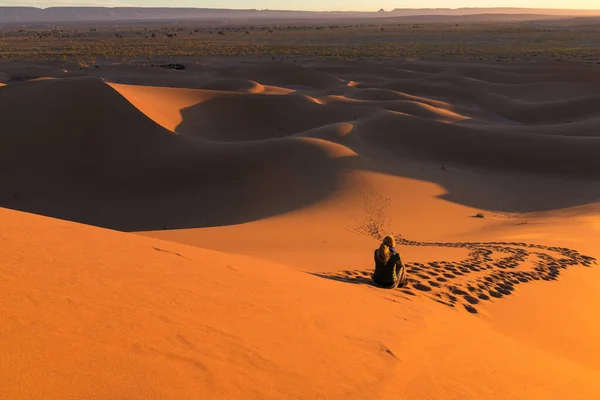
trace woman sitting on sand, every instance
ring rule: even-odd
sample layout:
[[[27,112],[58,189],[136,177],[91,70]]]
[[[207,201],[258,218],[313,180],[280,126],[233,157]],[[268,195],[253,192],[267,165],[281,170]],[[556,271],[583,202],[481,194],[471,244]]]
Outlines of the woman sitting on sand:
[[[379,286],[393,288],[405,286],[407,282],[406,270],[399,253],[395,252],[395,239],[391,236],[386,236],[383,240],[381,245],[375,252],[375,270],[372,276],[373,282]]]

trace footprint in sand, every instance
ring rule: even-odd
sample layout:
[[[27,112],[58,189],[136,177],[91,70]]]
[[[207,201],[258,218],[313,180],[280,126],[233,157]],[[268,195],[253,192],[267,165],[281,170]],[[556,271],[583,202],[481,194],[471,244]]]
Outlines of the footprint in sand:
[[[425,285],[421,283],[417,283],[413,285],[414,288],[418,290],[426,292],[429,292],[433,289],[429,286]]]
[[[459,296],[464,300],[463,308],[468,312],[474,314],[478,313],[475,305],[509,296],[516,290],[517,286],[536,281],[554,281],[560,278],[561,270],[577,265],[589,267],[597,263],[595,258],[583,255],[572,249],[523,243],[505,242],[458,242],[454,243],[420,242],[397,237],[398,246],[422,246],[464,248],[470,251],[467,259],[458,262],[442,261],[423,263],[405,263],[411,286],[417,293],[405,288],[398,289],[411,296],[424,295],[439,303],[454,308]],[[354,271],[346,270],[334,273],[316,274],[321,277],[351,283],[372,284],[370,278],[372,269]],[[522,268],[529,259],[535,268],[526,271],[514,269]],[[493,260],[494,253],[507,254],[504,258]],[[374,238],[381,240],[378,235]],[[423,279],[427,284],[418,280]]]
[[[473,314],[477,314],[478,312],[476,308],[470,305],[466,304],[463,305],[466,311]]]

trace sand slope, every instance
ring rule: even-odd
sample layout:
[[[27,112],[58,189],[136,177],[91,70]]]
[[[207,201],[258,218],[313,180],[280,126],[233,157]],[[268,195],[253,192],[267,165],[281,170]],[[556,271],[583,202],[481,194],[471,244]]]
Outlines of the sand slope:
[[[114,88],[145,114],[149,116],[166,128],[179,133],[196,138],[221,142],[250,141],[283,137],[325,125],[350,119],[354,120],[371,115],[377,111],[362,107],[343,106],[321,107],[321,103],[309,96],[290,94],[284,97],[252,93],[238,93],[199,90],[113,85]]]
[[[342,171],[359,169],[428,180],[450,187],[465,177],[445,179],[429,168],[453,163],[462,169],[482,168],[573,178],[596,178],[599,173],[596,98],[588,92],[596,85],[589,68],[535,67],[524,65],[521,71],[512,66],[485,67],[471,85],[472,66],[408,63],[400,66],[352,63],[326,63],[314,61],[303,66],[278,63],[236,67],[202,66],[203,79],[214,76],[213,83],[252,81],[258,85],[277,84],[290,87],[301,83],[303,88],[277,92],[236,91],[174,88],[126,85],[88,77],[47,80],[33,80],[8,84],[0,94],[0,114],[5,128],[0,138],[3,189],[0,205],[118,229],[133,230],[213,226],[246,222],[301,208],[327,198],[343,185]],[[91,72],[120,82],[119,76],[141,76],[161,82],[166,71],[151,67],[118,65]],[[512,188],[494,205],[478,196],[459,196],[458,202],[477,208],[516,211],[521,201]],[[570,88],[564,99],[547,100],[547,96],[518,100],[517,94],[538,93],[546,83],[553,94]],[[419,79],[399,80],[392,73],[418,72]],[[396,164],[398,160],[416,160],[427,168],[414,168]],[[506,118],[520,115],[535,117],[525,125]],[[564,205],[586,204],[573,196],[556,202]],[[199,72],[192,69],[176,76],[183,80]],[[600,195],[596,188],[587,189],[589,199],[594,200]],[[511,83],[493,82],[498,77],[511,76]],[[38,70],[52,76],[59,75],[48,67]],[[587,75],[591,84],[575,84]],[[559,124],[561,118],[575,118],[571,123]],[[54,200],[41,202],[42,194],[51,196]],[[546,81],[553,76],[560,85]],[[344,78],[334,76],[337,67]],[[522,84],[515,81],[523,73]],[[539,83],[530,77],[540,75]],[[552,185],[564,186],[564,180]]]
[[[600,326],[589,311],[600,307],[595,289],[600,280],[596,239],[600,226],[598,67],[556,64],[480,65],[406,61],[366,62],[311,60],[264,62],[226,59],[175,71],[141,65],[114,64],[87,71],[60,65],[0,65],[0,75],[7,84],[0,89],[0,261],[0,353],[0,398],[67,398],[376,399],[593,399],[600,391]],[[384,234],[395,234],[410,275],[409,288],[385,292],[370,285],[374,249]]]
[[[331,143],[299,138],[286,141],[272,141],[230,146],[215,144],[198,145],[193,141],[164,129],[139,111],[110,87],[100,81],[89,78],[19,83],[4,88],[0,98],[2,105],[0,113],[5,123],[2,138],[1,161],[4,186],[2,205],[88,223],[128,230],[140,230],[228,224],[242,222],[303,206],[326,196],[336,185],[336,171],[343,167],[335,160],[352,155],[351,151]],[[301,167],[301,160],[312,159],[310,167]],[[42,198],[42,194],[53,197],[51,203]],[[168,215],[155,213],[156,208],[166,211]]]
[[[103,398],[122,395],[131,398],[319,398],[397,398],[399,390],[407,398],[434,398],[458,396],[495,398],[588,398],[598,391],[598,371],[539,351],[494,331],[490,326],[466,313],[456,313],[428,302],[403,300],[402,294],[382,293],[375,289],[329,281],[262,261],[9,211],[1,209],[2,297],[0,316],[4,329],[0,337],[2,382],[0,393],[5,398]]]

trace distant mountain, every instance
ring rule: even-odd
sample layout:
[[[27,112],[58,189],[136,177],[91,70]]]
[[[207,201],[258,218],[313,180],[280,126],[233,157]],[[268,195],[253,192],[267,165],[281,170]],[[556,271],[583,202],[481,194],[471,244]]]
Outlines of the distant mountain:
[[[44,9],[29,7],[0,7],[0,22],[61,22],[94,21],[141,20],[170,20],[174,19],[181,20],[206,19],[228,19],[303,18],[332,18],[377,16],[376,13],[350,12],[319,12],[264,10],[249,9],[245,10],[217,9],[189,8],[162,8],[120,7],[116,8],[98,7],[53,7]]]
[[[446,8],[430,9],[395,9],[389,12],[382,10],[378,12],[320,12],[248,9],[244,10],[188,8],[157,8],[123,7],[112,8],[104,7],[53,7],[44,9],[31,7],[0,7],[0,23],[72,22],[85,21],[153,20],[184,20],[207,19],[288,19],[311,18],[372,18],[432,15],[446,15],[450,16],[484,14],[525,14],[579,16],[595,16],[600,15],[600,10],[564,10],[542,9],[497,8],[470,8],[450,9]]]
[[[600,16],[600,9],[596,10],[551,9],[531,8],[519,8],[497,7],[491,8],[459,8],[455,9],[447,8],[425,8],[417,9],[397,8],[388,13],[394,16],[429,15],[447,15],[451,16],[458,15],[500,14],[508,14],[506,15],[517,14],[524,15],[528,14],[533,15],[588,16]]]

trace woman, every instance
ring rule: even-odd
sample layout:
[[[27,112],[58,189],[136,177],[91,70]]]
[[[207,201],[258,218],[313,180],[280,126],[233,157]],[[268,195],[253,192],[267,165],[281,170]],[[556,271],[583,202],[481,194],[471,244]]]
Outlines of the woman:
[[[395,239],[391,236],[386,236],[383,240],[380,246],[375,252],[375,270],[372,279],[374,283],[380,286],[392,288],[395,288],[399,286],[405,286],[407,280],[405,268],[403,264],[399,253],[395,252]]]

